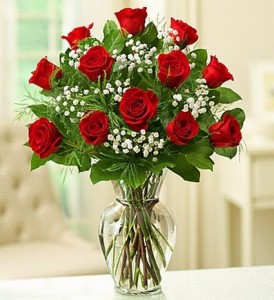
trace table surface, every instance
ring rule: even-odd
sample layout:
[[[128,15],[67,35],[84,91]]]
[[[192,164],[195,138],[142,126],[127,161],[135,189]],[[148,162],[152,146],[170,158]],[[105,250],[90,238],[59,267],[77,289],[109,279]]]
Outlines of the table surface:
[[[94,300],[124,300],[131,299],[166,300],[208,300],[246,300],[274,300],[274,266],[264,266],[260,267],[215,269],[166,272],[162,285],[163,293],[159,295],[138,297],[117,295],[114,291],[112,279],[109,275],[66,277],[39,279],[9,280],[4,280],[0,281],[0,299],[3,300]]]

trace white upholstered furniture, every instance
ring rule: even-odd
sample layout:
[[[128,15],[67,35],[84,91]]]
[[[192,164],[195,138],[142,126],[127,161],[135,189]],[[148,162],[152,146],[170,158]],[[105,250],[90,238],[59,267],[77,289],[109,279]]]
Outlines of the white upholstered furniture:
[[[30,173],[30,163],[31,151],[22,145],[27,139],[27,130],[17,123],[0,127],[0,247],[0,279],[37,277],[97,274],[107,272],[101,251],[88,242],[77,236],[69,230],[64,217],[60,211],[45,167]]]

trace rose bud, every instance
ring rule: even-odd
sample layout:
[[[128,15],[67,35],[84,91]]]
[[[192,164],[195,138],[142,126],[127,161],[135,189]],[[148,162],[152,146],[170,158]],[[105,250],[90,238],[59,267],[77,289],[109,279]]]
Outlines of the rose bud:
[[[167,54],[160,54],[158,58],[158,62],[159,68],[158,76],[161,82],[166,86],[170,88],[177,88],[186,80],[190,73],[190,69],[189,62],[186,55],[180,50],[175,50]]]
[[[100,111],[88,111],[82,118],[79,124],[79,128],[81,136],[84,138],[86,143],[92,145],[99,145],[103,143],[107,140],[107,138],[109,131],[109,121],[108,117],[104,112]]]
[[[42,159],[47,157],[51,154],[55,152],[59,151],[59,146],[62,140],[62,135],[58,130],[54,123],[50,122],[47,118],[40,118],[30,125],[28,130],[29,138],[29,144],[31,148],[34,152],[36,154]]]
[[[209,88],[216,88],[222,85],[225,81],[230,80],[234,80],[233,76],[232,75],[224,64],[220,63],[216,57],[217,56],[211,56],[211,60],[209,64],[205,67],[202,73],[204,79],[206,79],[206,84],[207,84]]]
[[[214,124],[209,127],[209,132],[211,133],[210,138],[211,144],[215,147],[221,148],[238,146],[242,138],[242,135],[240,129],[240,125],[238,121],[232,116],[230,114],[227,114],[223,115],[222,120]]]
[[[146,7],[140,9],[139,8],[135,9],[127,8],[123,9],[118,12],[115,13],[119,23],[122,30],[123,35],[130,34],[135,35],[141,33],[143,33],[145,26],[145,20],[147,16]]]
[[[35,84],[45,90],[51,90],[52,86],[51,85],[52,76],[53,77],[57,79],[61,77],[62,75],[62,71],[59,67],[48,61],[46,57],[40,60],[37,65],[36,70],[32,72],[32,75],[29,80],[29,83]]]
[[[180,111],[175,118],[175,119],[169,122],[166,128],[166,133],[169,138],[171,142],[177,145],[187,145],[189,141],[195,137],[199,132],[199,124],[194,118],[190,112],[184,112]]]
[[[114,58],[110,56],[109,52],[106,51],[104,47],[100,46],[94,46],[87,51],[87,53],[80,58],[80,63],[78,69],[78,70],[85,74],[90,80],[96,82],[100,78],[102,81],[105,76],[108,79],[110,76],[114,62]]]
[[[128,88],[122,97],[119,108],[119,111],[123,118],[125,122],[132,130],[137,131],[148,128],[148,122],[155,116],[157,112],[158,98],[156,94],[151,90],[145,91],[139,88],[135,87],[135,88]]]
[[[171,25],[170,27],[174,30],[176,30],[178,34],[176,36],[175,34],[171,32],[170,35],[173,39],[175,44],[179,45],[183,48],[194,43],[198,40],[197,30],[192,27],[186,23],[180,20],[176,20],[173,18],[171,18]]]
[[[75,50],[78,49],[78,43],[84,39],[90,37],[90,30],[93,26],[93,23],[87,27],[83,26],[74,28],[71,32],[69,32],[67,36],[61,36],[61,38],[67,40],[71,48],[71,49]]]

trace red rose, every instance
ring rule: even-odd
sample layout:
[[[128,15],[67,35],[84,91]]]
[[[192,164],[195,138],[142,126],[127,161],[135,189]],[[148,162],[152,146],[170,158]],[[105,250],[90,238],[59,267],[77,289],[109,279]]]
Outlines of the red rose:
[[[157,112],[158,98],[154,92],[150,90],[146,91],[136,87],[137,88],[131,88],[127,89],[122,98],[119,107],[119,111],[123,118],[125,122],[132,130],[139,131],[142,129],[148,129],[148,121],[154,117]]]
[[[90,37],[90,30],[93,26],[93,23],[87,27],[83,26],[75,28],[70,32],[69,31],[68,36],[61,36],[62,39],[66,39],[72,49],[74,50],[78,49],[78,43],[82,40],[86,38]]]
[[[225,65],[219,62],[216,56],[211,56],[211,60],[209,64],[204,68],[203,73],[203,78],[207,80],[206,81],[207,85],[211,88],[216,88],[222,85],[225,81],[230,80],[234,80],[234,79],[231,73],[230,73]]]
[[[109,122],[108,117],[104,112],[98,111],[90,111],[84,115],[79,124],[80,133],[83,138],[84,138],[86,143],[88,144],[95,145],[99,145],[106,141],[109,131]]]
[[[143,32],[145,27],[145,20],[147,16],[146,7],[145,7],[141,9],[135,9],[127,8],[123,9],[118,12],[115,13],[116,16],[122,29],[123,36],[124,34],[125,36],[127,32],[128,33],[134,35],[138,34]]]
[[[158,58],[158,62],[159,68],[158,76],[161,82],[165,85],[170,88],[174,88],[179,86],[186,80],[190,73],[190,69],[189,62],[186,55],[180,50],[175,50],[167,54],[160,54]]]
[[[104,47],[100,46],[94,46],[87,51],[87,53],[80,58],[80,64],[78,68],[81,72],[85,74],[90,80],[95,82],[98,81],[98,80],[100,76],[101,80],[105,77],[108,79],[110,75],[114,61],[114,57],[113,59],[107,51],[106,51]]]
[[[40,60],[37,65],[36,70],[32,72],[32,75],[30,79],[29,78],[29,83],[33,83],[42,88],[45,90],[51,90],[51,81],[53,76],[56,78],[60,78],[62,75],[62,71],[59,67],[48,61],[46,57]]]
[[[211,144],[215,147],[221,148],[238,146],[242,138],[239,122],[232,116],[230,114],[226,114],[222,117],[222,121],[220,121],[214,124],[209,127],[209,132],[211,133],[210,138]]]
[[[32,123],[29,127],[29,144],[32,150],[42,159],[47,157],[54,152],[56,152],[59,150],[59,146],[62,140],[62,136],[58,130],[54,123],[50,122],[47,118],[41,118]]]
[[[187,145],[189,141],[197,135],[199,131],[199,124],[194,118],[190,112],[184,112],[180,111],[174,120],[170,121],[167,126],[166,129],[166,133],[170,140],[172,142],[177,145]]]
[[[171,18],[171,25],[170,27],[178,32],[178,35],[174,35],[173,33],[170,33],[170,36],[172,36],[175,44],[180,45],[184,48],[185,47],[194,43],[198,40],[197,30],[180,20],[176,20],[173,18]]]

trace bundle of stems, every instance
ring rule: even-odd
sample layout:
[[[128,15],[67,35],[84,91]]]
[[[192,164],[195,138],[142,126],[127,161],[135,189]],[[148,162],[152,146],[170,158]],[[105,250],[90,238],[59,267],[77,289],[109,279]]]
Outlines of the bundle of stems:
[[[124,193],[121,197],[127,201],[123,201],[124,208],[119,220],[119,229],[110,242],[104,250],[105,259],[110,262],[109,265],[113,277],[119,287],[131,289],[139,289],[140,287],[144,290],[159,286],[161,281],[161,269],[166,267],[165,251],[166,247],[173,251],[166,238],[157,224],[158,220],[153,210],[154,206],[160,201],[155,197],[159,188],[161,178],[157,175],[151,174],[147,179],[143,186],[135,189],[130,187],[120,186],[120,190]]]

